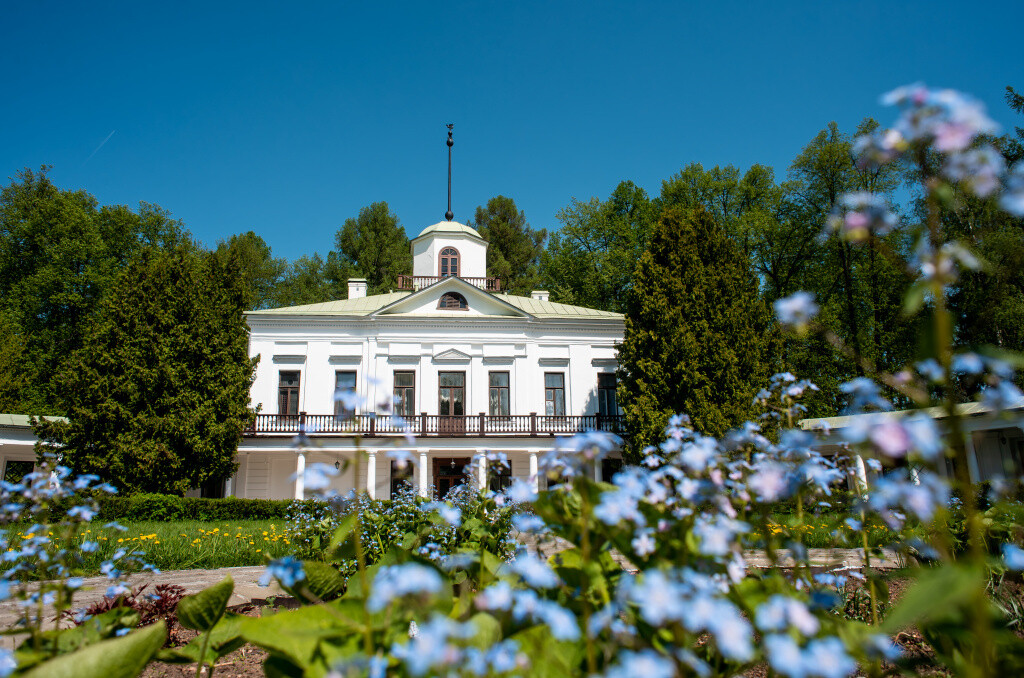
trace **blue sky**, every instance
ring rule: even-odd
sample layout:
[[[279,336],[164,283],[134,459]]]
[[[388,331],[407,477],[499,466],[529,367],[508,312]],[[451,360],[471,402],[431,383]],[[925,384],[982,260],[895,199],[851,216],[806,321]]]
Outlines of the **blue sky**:
[[[442,218],[446,205],[445,122],[455,122],[453,209],[457,220],[469,220],[476,206],[499,193],[513,197],[534,227],[557,228],[556,213],[573,198],[607,197],[620,180],[630,179],[657,195],[661,182],[690,162],[739,165],[769,164],[782,176],[792,158],[831,119],[850,131],[865,115],[889,122],[895,114],[877,104],[881,92],[917,80],[975,93],[1004,126],[1016,121],[1001,99],[1006,84],[1024,89],[1020,44],[1024,2],[677,2],[590,2],[308,3],[110,3],[48,2],[6,3],[0,34],[0,55],[5,66],[0,111],[0,179],[27,167],[52,164],[51,178],[61,187],[86,189],[105,204],[151,202],[167,208],[207,245],[251,228],[286,258],[330,250],[340,223],[374,201],[387,200],[411,235]]]

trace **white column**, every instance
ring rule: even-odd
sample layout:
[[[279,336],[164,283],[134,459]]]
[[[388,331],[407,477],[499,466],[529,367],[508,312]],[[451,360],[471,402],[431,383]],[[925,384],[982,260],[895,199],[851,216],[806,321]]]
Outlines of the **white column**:
[[[479,490],[483,491],[487,489],[487,459],[484,454],[479,455],[478,476],[478,486]]]
[[[428,457],[426,452],[420,452],[419,471],[419,493],[421,497],[429,497],[428,478]]]
[[[225,497],[231,497],[233,496],[232,492],[233,488],[233,477],[228,477],[225,482],[224,493]]]
[[[855,474],[858,493],[862,496],[866,496],[868,491],[868,482],[865,462],[861,455],[855,455]]]
[[[593,463],[594,464],[593,473],[593,478],[595,482],[602,482],[603,478],[603,473],[602,464],[600,459],[595,459]]]
[[[305,454],[303,451],[299,451],[297,457],[295,488],[294,498],[300,500],[304,499],[304,488]]]
[[[976,451],[973,439],[973,432],[967,431],[964,436],[966,453],[968,464],[968,470],[971,483],[978,483],[980,479],[980,473]]]
[[[366,488],[370,499],[375,499],[376,481],[376,452],[369,452],[368,454],[366,480]]]
[[[535,452],[530,452],[529,463],[530,481],[535,492],[539,492],[538,454]]]

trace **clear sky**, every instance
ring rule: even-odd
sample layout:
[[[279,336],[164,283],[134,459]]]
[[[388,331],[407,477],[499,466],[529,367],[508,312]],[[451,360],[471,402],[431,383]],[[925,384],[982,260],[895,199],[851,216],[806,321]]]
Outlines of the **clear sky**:
[[[445,123],[455,122],[453,209],[457,220],[467,221],[477,205],[500,193],[514,198],[534,227],[557,228],[556,213],[573,198],[607,197],[620,180],[631,179],[656,196],[662,181],[689,163],[773,166],[780,177],[796,153],[832,119],[849,131],[866,115],[888,122],[895,114],[876,103],[881,92],[916,80],[975,93],[1004,126],[1015,121],[1001,98],[1006,84],[1024,89],[1021,46],[1024,2],[849,2],[838,0],[799,2],[463,2],[429,3],[359,2],[7,2],[0,13],[0,179],[27,167],[52,164],[51,178],[62,188],[84,188],[105,204],[151,202],[167,208],[206,244],[251,229],[266,239],[277,255],[290,258],[329,250],[340,223],[373,201],[386,200],[411,235],[442,219],[446,208]]]

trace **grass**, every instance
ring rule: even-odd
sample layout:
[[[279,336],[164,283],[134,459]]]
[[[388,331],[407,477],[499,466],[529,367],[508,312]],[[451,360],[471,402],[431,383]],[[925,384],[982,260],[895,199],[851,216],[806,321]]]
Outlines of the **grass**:
[[[803,526],[796,527],[796,516],[788,514],[773,516],[770,530],[774,535],[778,535],[789,529],[791,533],[800,532],[804,546],[811,548],[861,548],[861,532],[852,530],[845,522],[847,514],[830,513],[805,515]],[[869,546],[887,546],[899,540],[899,535],[890,530],[878,520],[869,518],[866,526]],[[784,528],[785,524],[793,527]]]
[[[124,523],[127,531],[121,532],[113,528],[104,528],[103,523],[93,522],[78,534],[77,542],[96,541],[99,545],[98,551],[85,555],[84,571],[76,573],[81,576],[98,576],[101,563],[122,548],[131,553],[145,553],[141,557],[147,562],[162,570],[264,565],[267,557],[276,558],[292,552],[292,546],[285,533],[286,523],[280,520],[240,520],[211,522],[189,521],[158,522],[154,521]],[[23,529],[10,529],[8,535],[11,550],[18,548],[21,538],[31,537]],[[50,538],[59,543],[60,535],[50,532]]]

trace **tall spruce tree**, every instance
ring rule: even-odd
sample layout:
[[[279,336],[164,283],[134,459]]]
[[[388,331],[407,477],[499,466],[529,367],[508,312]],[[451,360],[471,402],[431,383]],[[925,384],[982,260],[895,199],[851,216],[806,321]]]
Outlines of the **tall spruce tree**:
[[[717,436],[751,416],[753,396],[772,374],[778,351],[778,331],[770,312],[761,295],[747,259],[714,218],[701,207],[687,211],[668,209],[663,212],[636,269],[625,319],[625,336],[619,352],[619,392],[634,459],[644,447],[660,440],[669,417],[675,413],[689,414],[697,431]]]
[[[239,262],[235,256],[214,256],[183,244],[169,251],[145,250],[119,276],[114,292],[103,303],[98,317],[85,334],[84,346],[75,352],[57,378],[66,406],[69,422],[43,421],[36,431],[47,442],[59,444],[66,464],[79,473],[94,473],[129,493],[143,491],[177,494],[228,478],[236,468],[234,457],[243,431],[253,415],[249,407],[249,391],[257,359],[249,359],[247,329],[242,315],[247,296]]]

